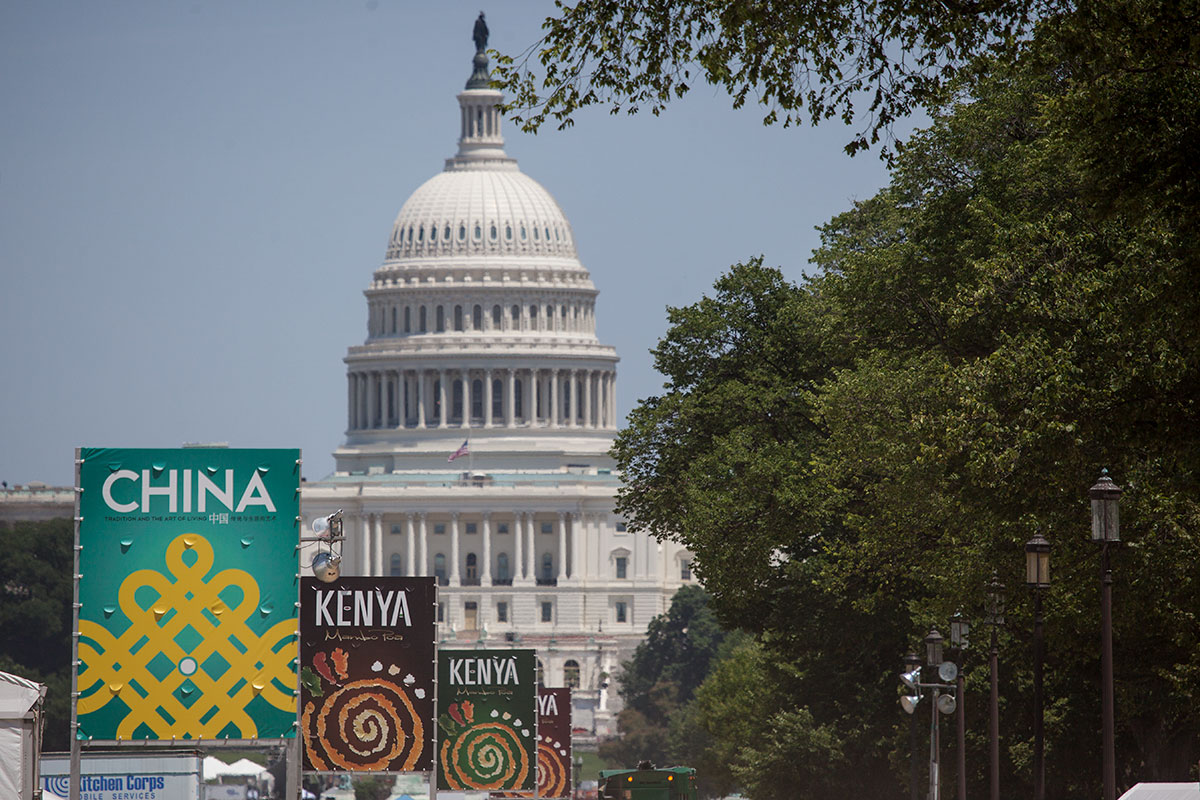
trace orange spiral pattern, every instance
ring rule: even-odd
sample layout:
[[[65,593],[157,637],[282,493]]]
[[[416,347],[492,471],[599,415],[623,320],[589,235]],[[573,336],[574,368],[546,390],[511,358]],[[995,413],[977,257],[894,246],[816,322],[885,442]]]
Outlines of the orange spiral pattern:
[[[376,679],[352,681],[328,696],[318,710],[311,702],[305,706],[302,722],[306,752],[314,769],[324,771],[333,767],[356,771],[412,771],[421,754],[424,732],[422,722],[405,690],[396,684]]]
[[[451,789],[458,791],[470,789],[481,790],[522,788],[529,774],[530,764],[525,748],[518,735],[512,728],[497,722],[487,722],[462,730],[453,740],[443,740],[440,753],[443,772]]]
[[[569,767],[565,759],[556,749],[546,742],[538,742],[537,765],[538,798],[561,798],[569,796],[568,788],[569,782]]]

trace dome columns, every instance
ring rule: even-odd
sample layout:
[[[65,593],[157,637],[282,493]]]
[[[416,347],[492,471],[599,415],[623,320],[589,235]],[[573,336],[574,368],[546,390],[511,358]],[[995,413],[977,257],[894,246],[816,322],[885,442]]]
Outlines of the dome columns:
[[[419,429],[526,428],[615,430],[615,372],[609,369],[515,367],[443,368],[387,368],[354,370],[348,374],[348,429],[354,431]]]

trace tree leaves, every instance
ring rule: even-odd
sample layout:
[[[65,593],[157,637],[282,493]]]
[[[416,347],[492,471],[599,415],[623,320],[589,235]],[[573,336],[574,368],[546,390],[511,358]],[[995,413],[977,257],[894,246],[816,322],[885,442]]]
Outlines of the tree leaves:
[[[736,109],[750,102],[763,108],[764,123],[791,125],[837,118],[862,126],[845,149],[855,153],[889,134],[891,123],[926,105],[978,54],[1014,52],[1033,21],[1065,7],[1055,0],[1032,3],[1007,0],[929,4],[905,0],[832,2],[801,4],[756,0],[674,0],[649,4],[618,0],[582,0],[571,6],[556,0],[556,15],[545,19],[543,38],[516,57],[497,55],[496,84],[512,98],[504,108],[526,131],[535,131],[550,120],[561,128],[572,124],[575,112],[589,105],[608,104],[613,112],[662,111],[668,103],[685,95],[697,77],[726,91]]]
[[[1200,582],[1192,574],[1200,546],[1200,293],[1195,141],[1200,141],[1200,63],[1193,38],[1172,30],[1155,43],[1148,31],[1197,17],[1196,6],[1124,0],[1046,15],[1021,47],[1020,58],[979,58],[931,108],[932,125],[904,145],[888,187],[825,225],[818,274],[795,286],[757,260],[733,266],[700,303],[669,311],[671,328],[654,352],[665,390],[636,408],[613,450],[628,479],[618,503],[633,527],[686,543],[722,620],[759,634],[778,712],[767,721],[796,743],[745,767],[766,772],[820,751],[857,767],[811,785],[812,796],[891,792],[900,779],[877,759],[905,737],[894,703],[898,657],[932,625],[942,626],[957,609],[978,620],[993,569],[1009,587],[1008,630],[1002,632],[1006,785],[1027,785],[1030,601],[1022,586],[1022,544],[1037,532],[1052,541],[1055,581],[1046,599],[1052,795],[1095,794],[1099,704],[1096,686],[1100,556],[1088,537],[1088,487],[1104,466],[1124,485],[1122,547],[1115,556],[1119,778],[1185,780],[1200,729],[1195,677],[1200,669],[1194,610],[1200,603]],[[970,779],[982,789],[984,758],[974,749]],[[984,675],[968,661],[968,686],[982,691]],[[718,739],[702,745],[716,753],[732,744]],[[770,49],[770,36],[738,46]]]

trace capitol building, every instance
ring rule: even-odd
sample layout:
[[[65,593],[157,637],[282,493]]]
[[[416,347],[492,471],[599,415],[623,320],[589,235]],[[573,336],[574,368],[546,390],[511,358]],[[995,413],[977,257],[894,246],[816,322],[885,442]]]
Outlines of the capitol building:
[[[554,197],[505,153],[499,92],[490,88],[487,55],[478,47],[465,89],[457,95],[461,124],[456,153],[403,203],[388,238],[384,258],[367,285],[366,340],[348,349],[346,434],[331,477],[303,484],[302,501],[306,519],[343,510],[345,531],[342,570],[347,575],[437,576],[440,628],[443,645],[536,649],[545,685],[574,688],[574,726],[579,734],[612,735],[619,706],[614,675],[682,584],[693,582],[689,551],[628,530],[613,508],[620,480],[609,452],[618,423],[615,400],[618,354],[596,337],[596,284],[579,259],[570,224]]]
[[[505,154],[499,92],[490,88],[486,50],[478,41],[471,76],[458,96],[460,129],[456,153],[403,203],[387,240],[382,262],[366,286],[366,339],[347,350],[347,406],[344,441],[335,452],[335,471],[326,478],[301,484],[302,515],[308,520],[343,511],[342,574],[353,576],[437,576],[440,643],[453,648],[535,648],[544,685],[573,687],[573,725],[578,739],[615,734],[620,701],[614,676],[682,584],[693,583],[690,552],[678,545],[629,531],[614,507],[620,480],[609,452],[619,421],[616,408],[617,352],[596,337],[596,284],[578,256],[571,225],[553,196]],[[0,524],[74,515],[74,488],[31,484],[0,490]],[[307,574],[317,546],[309,543],[301,552],[302,573]]]

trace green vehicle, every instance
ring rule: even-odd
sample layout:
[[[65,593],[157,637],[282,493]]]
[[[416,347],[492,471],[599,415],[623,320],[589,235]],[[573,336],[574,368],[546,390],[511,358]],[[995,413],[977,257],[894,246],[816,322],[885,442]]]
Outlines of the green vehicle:
[[[601,770],[599,774],[599,800],[697,800],[695,769],[681,766],[662,768],[656,768],[645,761],[635,769]]]

